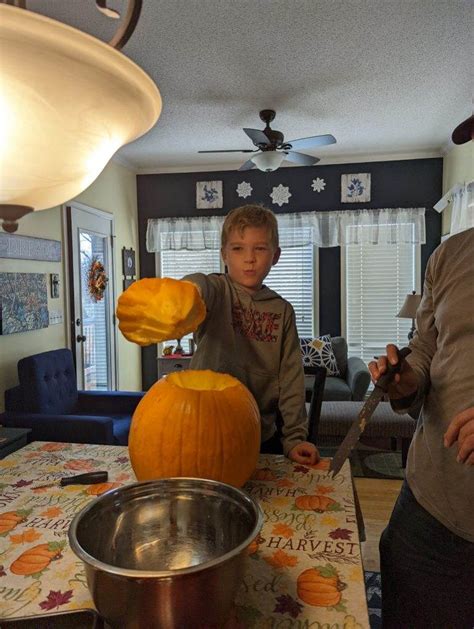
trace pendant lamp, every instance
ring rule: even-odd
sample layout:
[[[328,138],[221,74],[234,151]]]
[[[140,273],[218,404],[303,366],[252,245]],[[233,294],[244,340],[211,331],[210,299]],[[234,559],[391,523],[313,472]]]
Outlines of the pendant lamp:
[[[75,197],[95,180],[118,149],[147,132],[156,122],[161,112],[162,102],[158,88],[145,72],[117,49],[129,38],[136,24],[141,6],[141,0],[130,0],[125,25],[121,27],[120,35],[107,44],[90,35],[57,21],[18,7],[0,4],[0,217],[4,231],[16,232],[18,219],[30,212],[54,207]],[[104,0],[97,3],[100,10],[108,11]]]

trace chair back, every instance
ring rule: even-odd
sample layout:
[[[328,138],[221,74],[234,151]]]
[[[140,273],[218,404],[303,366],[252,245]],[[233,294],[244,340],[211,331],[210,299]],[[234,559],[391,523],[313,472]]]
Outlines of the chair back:
[[[71,350],[64,348],[36,354],[22,359],[18,362],[18,374],[22,393],[24,410],[33,413],[67,414],[73,412],[77,404],[78,396],[75,369]]]
[[[317,445],[318,432],[325,384],[327,371],[325,367],[306,367],[305,369],[307,373],[314,374],[314,380],[311,398],[309,406],[308,417],[308,441],[309,441]]]

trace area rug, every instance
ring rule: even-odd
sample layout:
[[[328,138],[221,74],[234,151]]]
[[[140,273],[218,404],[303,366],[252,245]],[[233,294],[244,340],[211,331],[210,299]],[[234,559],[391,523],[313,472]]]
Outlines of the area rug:
[[[353,477],[379,478],[382,479],[398,479],[403,480],[405,471],[402,465],[401,451],[382,450],[359,444],[351,454],[350,458],[352,473]],[[321,446],[319,449],[322,457],[332,457],[337,450],[337,446]]]
[[[380,573],[378,572],[365,571],[364,576],[369,617],[370,627],[372,629],[381,629],[382,625],[381,610],[381,582]]]

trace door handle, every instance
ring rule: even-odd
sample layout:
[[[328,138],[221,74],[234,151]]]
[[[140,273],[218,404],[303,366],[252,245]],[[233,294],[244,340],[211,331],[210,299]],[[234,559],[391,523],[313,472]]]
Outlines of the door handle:
[[[85,342],[86,340],[86,336],[84,335],[80,335],[78,334],[76,338],[76,341],[79,342]]]

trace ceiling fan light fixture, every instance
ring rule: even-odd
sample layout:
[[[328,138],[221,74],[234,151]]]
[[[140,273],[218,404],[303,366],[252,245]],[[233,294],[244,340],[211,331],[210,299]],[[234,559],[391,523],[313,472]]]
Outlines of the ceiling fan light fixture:
[[[0,4],[0,49],[2,80],[2,91],[0,98],[0,214],[4,229],[16,231],[18,218],[29,212],[54,207],[74,198],[95,180],[118,149],[147,132],[156,122],[161,112],[162,102],[158,89],[149,76],[130,59],[110,45],[65,24],[22,8]]]
[[[283,151],[264,151],[252,157],[251,160],[260,171],[265,172],[270,172],[274,171],[280,167],[282,163],[286,156],[286,153]]]

